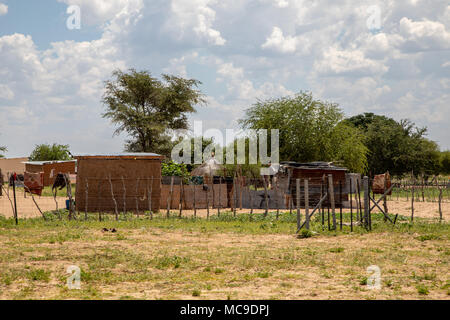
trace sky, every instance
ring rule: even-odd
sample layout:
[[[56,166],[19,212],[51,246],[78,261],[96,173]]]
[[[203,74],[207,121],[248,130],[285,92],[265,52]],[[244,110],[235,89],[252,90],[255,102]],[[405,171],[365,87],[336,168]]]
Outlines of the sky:
[[[398,120],[408,118],[419,126],[428,126],[428,137],[438,143],[442,150],[450,149],[450,3],[445,0],[363,1],[301,0],[9,0],[0,0],[0,146],[7,146],[6,157],[28,156],[37,143],[69,143],[72,154],[122,152],[126,135],[113,136],[115,126],[101,116],[105,109],[101,102],[105,80],[111,79],[111,73],[117,69],[149,70],[157,78],[164,72],[202,81],[200,89],[207,96],[207,104],[198,106],[197,111],[189,120],[203,120],[203,129],[216,129],[238,128],[237,120],[243,116],[246,109],[258,100],[292,95],[301,91],[310,91],[315,98],[338,103],[347,117],[367,111],[386,115]]]

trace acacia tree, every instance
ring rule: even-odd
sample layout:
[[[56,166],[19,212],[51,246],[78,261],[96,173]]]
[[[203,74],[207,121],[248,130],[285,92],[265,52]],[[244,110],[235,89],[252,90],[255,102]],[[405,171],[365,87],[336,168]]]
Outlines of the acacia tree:
[[[72,158],[71,154],[69,150],[69,145],[63,145],[54,143],[53,145],[45,144],[36,145],[29,158],[30,161],[48,161],[65,160],[69,160]]]
[[[170,155],[170,151],[173,144],[171,140],[170,130],[183,129],[188,129],[187,115],[196,112],[194,105],[205,102],[202,93],[197,89],[201,82],[194,79],[186,79],[166,74],[162,74],[162,81],[151,76],[150,72],[131,69],[126,73],[119,70],[112,72],[113,79],[105,82],[105,91],[102,101],[106,108],[103,118],[110,118],[112,123],[118,126],[114,134],[125,132],[132,138],[126,142],[125,150],[135,152],[155,152],[165,155]]]
[[[318,100],[313,98],[312,93],[300,92],[294,96],[259,101],[247,110],[245,116],[240,122],[243,129],[253,129],[257,130],[264,129],[279,129],[280,140],[279,145],[280,159],[303,162],[310,161],[340,161],[350,169],[357,172],[365,172],[367,161],[366,157],[367,149],[364,144],[363,139],[359,130],[342,122],[343,114],[337,104]]]

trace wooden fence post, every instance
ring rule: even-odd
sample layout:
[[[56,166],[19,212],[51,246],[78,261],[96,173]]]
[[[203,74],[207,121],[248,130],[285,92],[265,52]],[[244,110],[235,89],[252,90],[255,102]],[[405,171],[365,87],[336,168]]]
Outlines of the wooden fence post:
[[[269,206],[268,194],[267,183],[264,175],[262,175],[264,189],[265,203],[265,211],[264,216],[265,218],[268,214]]]
[[[329,185],[329,189],[331,206],[332,214],[333,230],[336,230],[337,228],[336,217],[335,208],[335,204],[334,189],[333,178],[331,174],[329,174],[328,177]]]
[[[343,224],[343,215],[342,208],[343,210],[342,189],[342,181],[339,181],[339,200],[340,204],[339,208],[340,216],[340,229],[342,232]]]
[[[369,228],[370,203],[369,202],[369,178],[366,176],[365,175],[363,179],[364,197],[364,222],[367,229]]]
[[[194,213],[194,217],[195,219],[197,215],[196,206],[196,186],[197,185],[193,184],[193,205]]]
[[[210,215],[209,206],[209,186],[207,186],[206,191],[206,204],[207,214],[207,218],[208,220]]]
[[[222,178],[220,175],[219,180],[219,185],[218,202],[219,202],[217,208],[218,217],[220,217],[220,213],[221,201],[221,192],[222,182]]]
[[[350,176],[349,183],[349,188],[350,198],[349,196],[350,204],[350,212],[351,232],[353,232],[353,209],[352,198],[353,200],[352,191],[352,176]]]
[[[124,217],[126,220],[126,191],[125,180],[123,176],[121,178],[122,183],[123,195],[123,211]]]
[[[115,216],[117,222],[118,220],[118,209],[117,202],[115,198],[114,193],[113,186],[111,178],[111,174],[109,174],[108,178],[110,186],[112,199],[114,204],[115,212]]]
[[[387,195],[386,195],[383,200],[383,205],[385,213],[388,214],[387,197]],[[387,176],[389,175],[389,171],[387,171],[385,175],[384,182],[384,191],[382,192],[386,192],[388,188],[387,185]],[[385,219],[386,221],[386,218]]]
[[[151,221],[153,219],[152,204],[152,200],[153,182],[153,175],[150,180],[150,188],[147,188],[147,193],[149,209],[150,217]]]
[[[183,180],[181,176],[180,183],[180,188],[179,197],[180,195],[179,202],[179,217],[182,217],[183,203]]]
[[[439,211],[440,221],[442,222],[443,217],[442,216],[442,209],[441,205],[442,199],[442,189],[443,188],[439,187],[439,194],[438,199],[439,207]]]
[[[233,178],[233,203],[232,201],[233,209],[233,214],[235,218],[236,216],[236,211],[237,201],[236,196],[237,198],[236,181],[236,175],[234,175]]]
[[[172,199],[173,190],[174,176],[172,176],[171,179],[170,186],[170,190],[167,199],[167,211],[166,215],[168,219],[170,215],[170,211]]]
[[[308,181],[306,178],[304,181],[304,186],[305,204],[305,226],[308,231],[310,227],[309,225],[310,223],[309,210],[309,188]]]
[[[412,192],[411,201],[411,222],[413,222],[414,218],[414,205],[415,191],[415,187],[416,186],[412,185],[411,192]]]
[[[296,201],[297,219],[297,229],[298,231],[301,225],[300,204],[300,179],[296,179]]]
[[[89,187],[88,178],[86,178],[85,193],[85,220],[88,220],[88,199]]]

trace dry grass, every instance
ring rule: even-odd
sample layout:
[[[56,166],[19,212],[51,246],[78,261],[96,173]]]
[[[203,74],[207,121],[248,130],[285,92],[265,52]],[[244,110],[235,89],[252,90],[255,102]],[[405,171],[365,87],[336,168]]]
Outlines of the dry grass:
[[[449,238],[449,225],[419,221],[414,224],[400,223],[393,227],[375,219],[373,232],[368,233],[359,228],[354,232],[324,232],[305,239],[298,239],[294,234],[295,224],[285,216],[277,222],[272,217],[250,221],[241,217],[235,220],[227,216],[220,219],[214,218],[210,221],[186,219],[136,219],[129,221],[83,222],[27,220],[15,227],[10,220],[0,219],[0,299],[302,299],[450,299],[450,285],[448,265],[450,259]],[[382,273],[382,290],[368,290],[365,284],[368,265],[379,265]],[[81,269],[82,290],[69,290],[66,286],[66,267],[77,264]],[[117,233],[101,232],[102,227],[119,229]],[[321,226],[317,224],[312,227],[317,229]]]

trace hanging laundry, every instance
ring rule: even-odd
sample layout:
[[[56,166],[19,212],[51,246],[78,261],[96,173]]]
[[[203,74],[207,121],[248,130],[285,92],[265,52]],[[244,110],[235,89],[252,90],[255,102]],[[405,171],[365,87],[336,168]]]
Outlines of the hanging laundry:
[[[24,175],[24,183],[26,187],[26,192],[27,192],[41,196],[43,188],[44,188],[44,174],[43,172],[35,173],[25,172]]]

